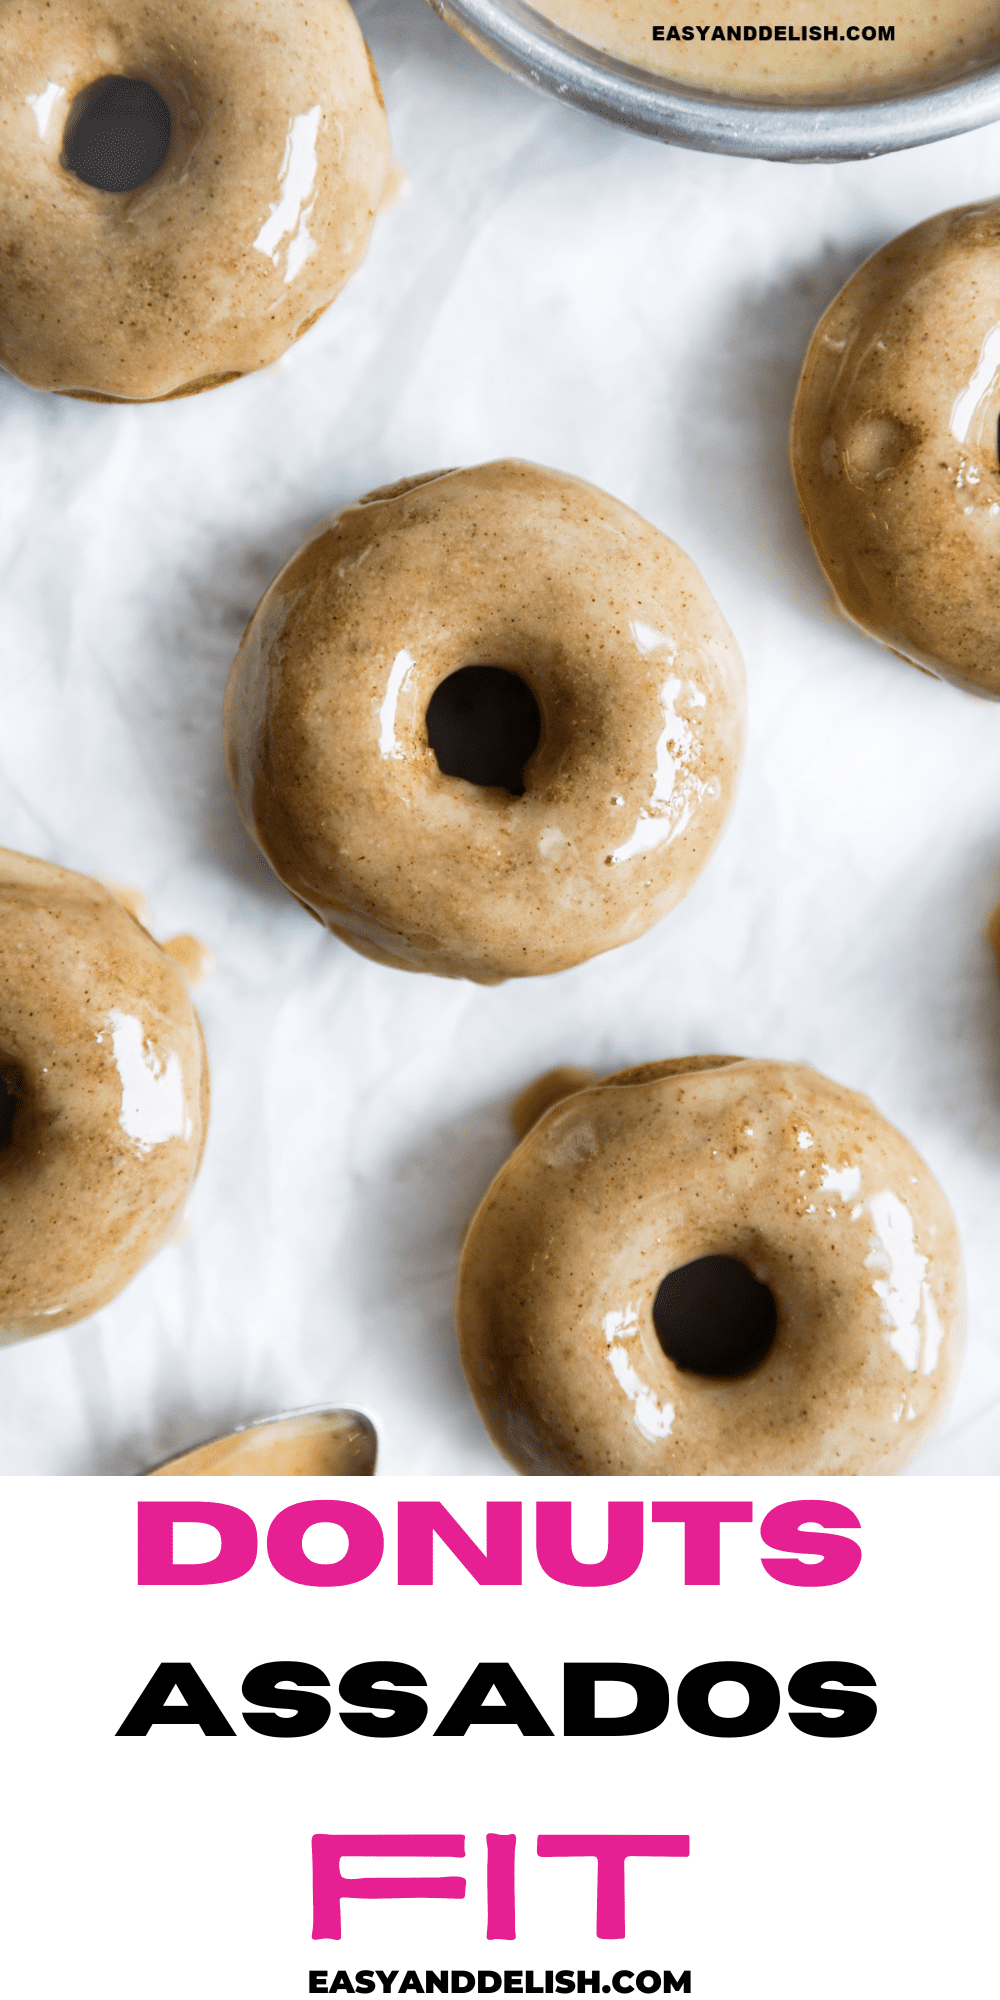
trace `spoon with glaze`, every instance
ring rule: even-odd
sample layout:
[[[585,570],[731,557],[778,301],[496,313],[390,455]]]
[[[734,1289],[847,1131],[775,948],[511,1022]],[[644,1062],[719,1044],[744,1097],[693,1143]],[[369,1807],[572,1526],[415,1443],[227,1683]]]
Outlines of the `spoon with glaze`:
[[[378,1437],[371,1420],[359,1410],[313,1406],[261,1418],[170,1458],[148,1470],[147,1476],[244,1476],[253,1475],[331,1477],[375,1475]]]

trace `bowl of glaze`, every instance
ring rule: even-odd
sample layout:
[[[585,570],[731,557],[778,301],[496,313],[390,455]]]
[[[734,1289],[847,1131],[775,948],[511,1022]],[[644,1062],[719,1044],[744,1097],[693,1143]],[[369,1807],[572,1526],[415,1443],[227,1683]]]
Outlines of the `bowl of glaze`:
[[[374,1475],[377,1456],[377,1433],[369,1417],[361,1411],[329,1406],[312,1406],[261,1418],[174,1455],[149,1469],[147,1476],[276,1476],[337,1477]]]
[[[703,151],[807,163],[859,159],[947,138],[1000,119],[1000,7],[997,0],[952,0],[934,11],[922,0],[782,0],[609,0],[547,0],[545,13],[518,0],[429,0],[437,13],[491,60],[535,89],[653,138]],[[809,32],[816,26],[838,28],[838,42],[814,40]],[[692,40],[666,41],[670,28],[692,28]],[[893,27],[894,42],[878,41],[879,30]],[[663,28],[663,40],[651,38],[654,25]],[[698,23],[709,31],[699,42]],[[711,39],[718,28],[728,39]]]

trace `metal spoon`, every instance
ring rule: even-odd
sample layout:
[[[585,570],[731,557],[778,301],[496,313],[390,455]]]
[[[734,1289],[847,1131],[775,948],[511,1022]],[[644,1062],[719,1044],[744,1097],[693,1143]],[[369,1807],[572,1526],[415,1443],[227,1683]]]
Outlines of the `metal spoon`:
[[[168,1459],[147,1470],[147,1476],[244,1476],[251,1475],[327,1477],[370,1476],[375,1473],[378,1439],[370,1418],[353,1409],[314,1406],[261,1418]]]

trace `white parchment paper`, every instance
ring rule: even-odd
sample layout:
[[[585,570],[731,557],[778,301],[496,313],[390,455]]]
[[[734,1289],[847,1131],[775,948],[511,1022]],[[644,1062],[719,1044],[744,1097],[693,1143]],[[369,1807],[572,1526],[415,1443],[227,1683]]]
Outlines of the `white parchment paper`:
[[[185,1240],[164,1252],[111,1308],[87,1323],[0,1352],[0,1472],[130,1472],[255,1414],[328,1398],[366,1407],[379,1424],[385,1473],[485,1473],[503,1469],[467,1397],[455,1351],[450,1305],[463,1226],[510,1146],[509,1098],[543,1068],[565,1060],[605,1070],[677,1053],[715,1049],[805,1060],[872,1097],[921,1150],[949,1193],[965,1242],[971,1300],[970,1350],[950,1420],[914,1469],[926,1473],[1000,1473],[1000,986],[983,930],[1000,893],[1000,711],[911,670],[836,618],[799,522],[785,451],[790,401],[812,324],[856,265],[880,243],[934,211],[999,191],[1000,128],[891,158],[821,169],[717,159],[663,148],[535,96],[486,63],[416,0],[361,5],[409,192],[378,224],[368,262],[324,320],[276,369],[223,390],[165,407],[117,409],[40,395],[0,379],[0,842],[145,889],[159,935],[194,930],[217,954],[219,973],[198,995],[213,1063],[213,1126]],[[517,454],[593,479],[661,526],[693,555],[745,649],[751,684],[751,738],[738,805],[720,850],[684,905],[644,941],[561,976],[486,990],[376,968],[323,934],[276,883],[241,829],[224,775],[219,719],[224,680],[246,619],[271,576],[323,514],[403,474]]]

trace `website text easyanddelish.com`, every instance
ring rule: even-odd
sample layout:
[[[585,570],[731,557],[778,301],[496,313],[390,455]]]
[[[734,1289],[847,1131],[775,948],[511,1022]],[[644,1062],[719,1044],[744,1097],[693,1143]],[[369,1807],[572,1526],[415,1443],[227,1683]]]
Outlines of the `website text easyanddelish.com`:
[[[724,29],[721,25],[688,25],[680,28],[673,24],[668,30],[664,24],[653,24],[652,40],[692,42],[696,37],[703,43],[707,40],[742,43],[765,42],[820,42],[856,41],[891,43],[895,40],[895,25],[851,25],[843,29],[837,24],[795,26],[790,24],[770,25],[731,25]]]

